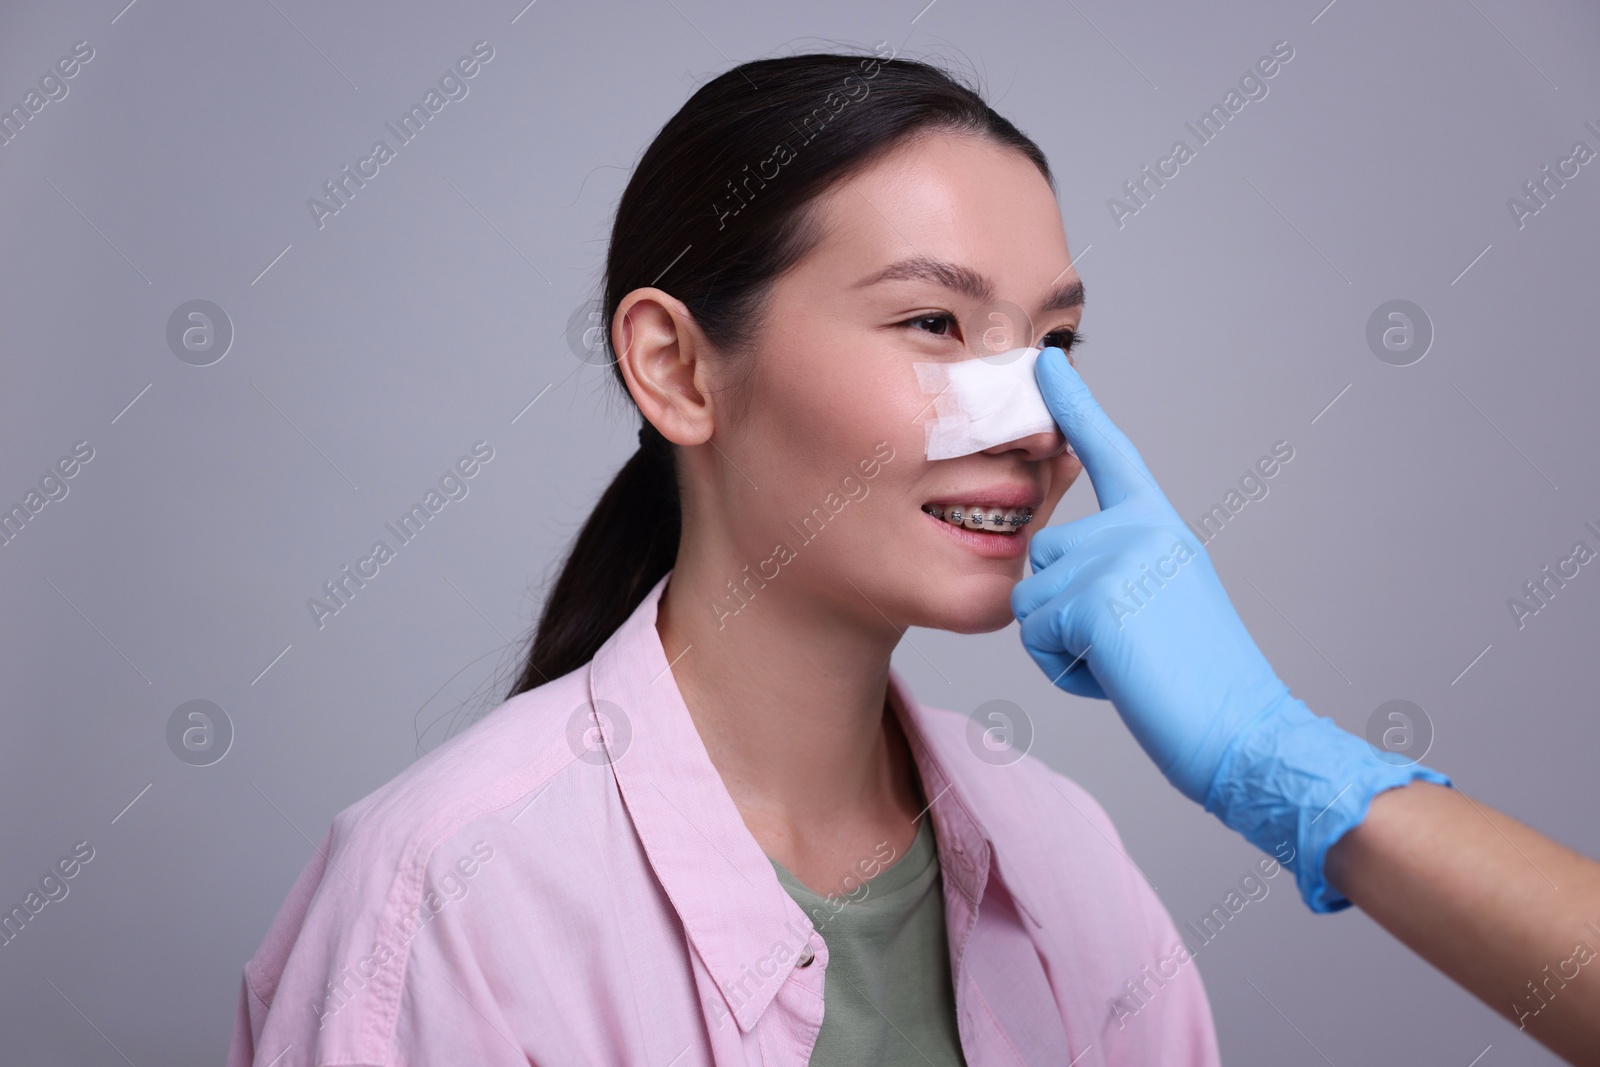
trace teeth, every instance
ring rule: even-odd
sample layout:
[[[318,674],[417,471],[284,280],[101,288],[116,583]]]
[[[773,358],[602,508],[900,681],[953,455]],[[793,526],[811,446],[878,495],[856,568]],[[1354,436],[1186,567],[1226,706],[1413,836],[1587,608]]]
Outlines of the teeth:
[[[1031,507],[1013,508],[1004,508],[976,505],[953,505],[945,509],[932,505],[924,505],[923,510],[944,521],[971,529],[1008,534],[1014,534],[1020,526],[1032,521],[1032,511]]]

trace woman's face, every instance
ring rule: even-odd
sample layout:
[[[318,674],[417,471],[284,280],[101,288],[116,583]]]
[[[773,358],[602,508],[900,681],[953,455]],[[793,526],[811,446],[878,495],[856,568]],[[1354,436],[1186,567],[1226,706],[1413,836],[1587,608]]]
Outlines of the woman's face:
[[[916,138],[828,192],[816,205],[825,236],[807,257],[774,283],[756,350],[739,356],[741,418],[718,418],[715,440],[737,472],[720,481],[722,518],[737,554],[728,577],[752,590],[747,573],[789,587],[783,594],[812,596],[870,622],[974,632],[997,630],[1012,621],[1009,592],[1024,575],[1028,543],[1082,469],[1058,430],[1022,437],[967,456],[931,461],[924,459],[925,424],[933,415],[912,364],[964,360],[1021,347],[1069,347],[1082,315],[1081,287],[1070,258],[1055,197],[1038,169],[1019,152],[973,136],[940,134]],[[970,508],[1031,506],[1032,520],[1011,533],[978,532],[935,517],[924,508]]]

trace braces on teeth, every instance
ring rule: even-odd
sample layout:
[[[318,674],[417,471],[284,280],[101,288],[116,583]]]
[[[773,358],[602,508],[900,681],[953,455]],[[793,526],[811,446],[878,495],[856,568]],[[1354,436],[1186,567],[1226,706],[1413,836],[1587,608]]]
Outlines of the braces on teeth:
[[[987,516],[982,508],[976,508],[965,515],[960,507],[954,507],[946,511],[931,505],[924,505],[922,510],[935,517],[953,524],[965,525],[966,521],[975,518],[985,526],[1001,527],[1009,523],[1014,528],[1032,521],[1033,515],[1031,508],[1023,508],[1021,514],[1009,519],[1004,518],[1003,512],[1009,509],[993,508],[987,509]]]

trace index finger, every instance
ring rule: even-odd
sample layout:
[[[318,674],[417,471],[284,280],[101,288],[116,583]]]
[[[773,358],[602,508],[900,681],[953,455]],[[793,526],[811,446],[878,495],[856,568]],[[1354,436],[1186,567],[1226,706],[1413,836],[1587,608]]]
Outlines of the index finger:
[[[1088,474],[1102,511],[1132,497],[1152,493],[1160,495],[1160,490],[1133,443],[1112,423],[1060,348],[1053,346],[1042,351],[1036,363],[1035,374],[1046,405]]]

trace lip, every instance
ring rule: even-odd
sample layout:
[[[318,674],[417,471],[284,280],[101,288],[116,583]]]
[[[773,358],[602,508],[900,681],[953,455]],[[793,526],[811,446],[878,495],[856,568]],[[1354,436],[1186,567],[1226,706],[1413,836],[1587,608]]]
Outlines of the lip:
[[[1026,555],[1030,536],[1028,529],[1023,527],[1013,534],[1002,534],[975,530],[957,525],[923,512],[924,518],[936,525],[946,534],[981,556],[997,559],[1013,559]]]
[[[1043,503],[1044,494],[1034,486],[1023,484],[998,484],[985,487],[961,491],[953,491],[928,500],[924,504],[941,507],[974,505],[989,508],[1013,508],[1028,507],[1038,510]]]

